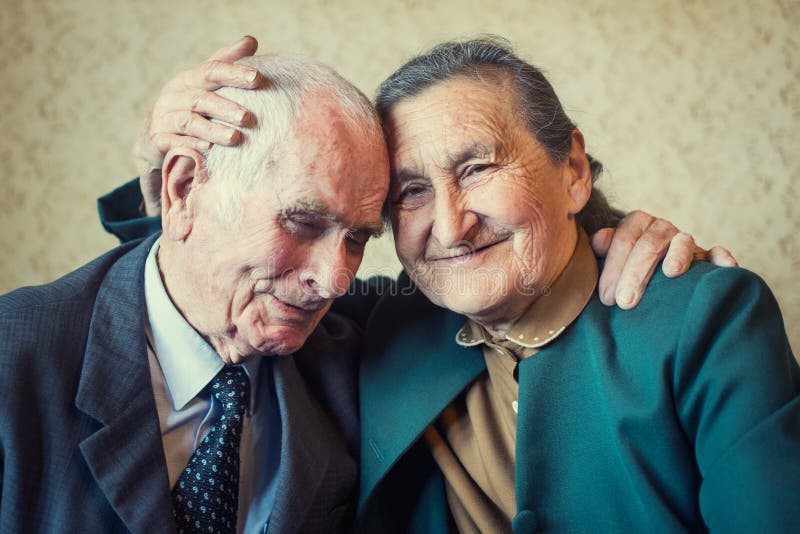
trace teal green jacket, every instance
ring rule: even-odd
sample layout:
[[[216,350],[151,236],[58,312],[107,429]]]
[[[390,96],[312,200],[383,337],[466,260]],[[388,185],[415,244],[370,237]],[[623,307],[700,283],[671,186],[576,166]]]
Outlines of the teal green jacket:
[[[515,479],[518,512],[513,521],[514,532],[675,532],[688,531],[800,533],[800,371],[790,349],[776,301],[762,280],[747,270],[697,264],[686,274],[671,281],[659,273],[654,276],[640,304],[631,312],[603,305],[595,295],[576,321],[556,341],[520,364]],[[418,292],[404,296],[384,296],[378,301],[367,324],[360,379],[362,462],[359,515],[366,532],[448,532],[448,516],[442,476],[419,439],[424,429],[486,368],[480,347],[460,347],[454,338],[466,318],[436,307]],[[398,285],[409,285],[402,276]]]
[[[514,532],[670,532],[711,530],[721,532],[800,532],[800,371],[789,346],[778,307],[764,281],[746,270],[697,264],[685,275],[671,281],[656,273],[639,305],[632,312],[605,306],[594,296],[577,320],[553,343],[520,364],[515,483],[518,513],[513,522]],[[466,318],[432,305],[403,275],[396,283],[368,288],[365,294],[336,304],[366,325],[360,385],[362,462],[359,515],[362,532],[446,532],[451,527],[442,476],[420,439],[422,432],[455,397],[486,369],[480,347],[462,348],[453,339]],[[158,229],[158,219],[135,219],[139,201],[138,186],[132,182],[99,201],[104,226],[124,240]]]

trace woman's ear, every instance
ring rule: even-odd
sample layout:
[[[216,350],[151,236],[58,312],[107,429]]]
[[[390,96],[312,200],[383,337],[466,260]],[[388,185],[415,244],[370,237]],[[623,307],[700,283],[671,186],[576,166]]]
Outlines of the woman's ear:
[[[582,134],[577,128],[572,131],[572,143],[567,166],[568,178],[567,187],[570,200],[569,213],[574,215],[581,211],[588,201],[592,190],[592,178],[590,164],[585,151],[585,142]]]
[[[163,234],[171,240],[180,241],[184,240],[190,235],[194,218],[194,191],[201,185],[207,181],[207,174],[204,168],[204,157],[198,152],[190,148],[178,147],[169,151],[165,157],[162,172],[162,224]]]

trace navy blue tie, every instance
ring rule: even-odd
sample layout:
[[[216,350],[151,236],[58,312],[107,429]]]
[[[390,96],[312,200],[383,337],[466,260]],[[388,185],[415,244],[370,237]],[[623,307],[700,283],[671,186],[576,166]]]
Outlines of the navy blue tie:
[[[172,491],[174,511],[178,533],[235,533],[238,507],[239,451],[244,414],[249,401],[249,380],[242,367],[224,367],[211,382],[211,392],[222,408],[222,413],[193,454],[186,467],[179,477]]]

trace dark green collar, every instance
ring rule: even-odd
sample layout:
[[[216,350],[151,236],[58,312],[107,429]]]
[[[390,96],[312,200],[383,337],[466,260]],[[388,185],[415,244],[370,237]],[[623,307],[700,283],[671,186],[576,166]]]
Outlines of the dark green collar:
[[[481,347],[463,347],[455,344],[455,336],[465,321],[465,317],[434,306],[417,290],[413,295],[387,296],[382,298],[375,308],[365,334],[365,351],[361,366],[360,391],[362,442],[361,456],[362,466],[359,511],[366,499],[392,466],[451,401],[486,368]]]

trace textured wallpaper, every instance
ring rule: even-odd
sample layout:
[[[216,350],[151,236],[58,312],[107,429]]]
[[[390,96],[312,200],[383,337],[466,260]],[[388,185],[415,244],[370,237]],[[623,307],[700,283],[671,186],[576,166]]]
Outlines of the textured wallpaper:
[[[799,162],[795,153],[800,147],[800,3],[796,0],[731,1],[587,0],[570,2],[504,1],[495,4],[468,0],[278,1],[144,0],[137,1],[4,1],[0,23],[0,77],[0,158],[3,168],[0,220],[0,293],[21,285],[44,283],[82,264],[116,244],[98,225],[94,199],[136,174],[129,153],[142,118],[163,82],[177,69],[193,65],[219,47],[247,33],[258,37],[263,51],[304,53],[330,64],[371,95],[384,77],[411,55],[443,39],[489,32],[510,38],[524,57],[545,68],[568,110],[586,136],[589,150],[604,162],[608,171],[600,182],[619,207],[639,208],[669,219],[706,247],[721,243],[732,250],[742,265],[761,274],[778,297],[793,347],[800,351],[800,294],[796,274],[800,268]],[[397,271],[390,241],[372,244],[363,269]]]

